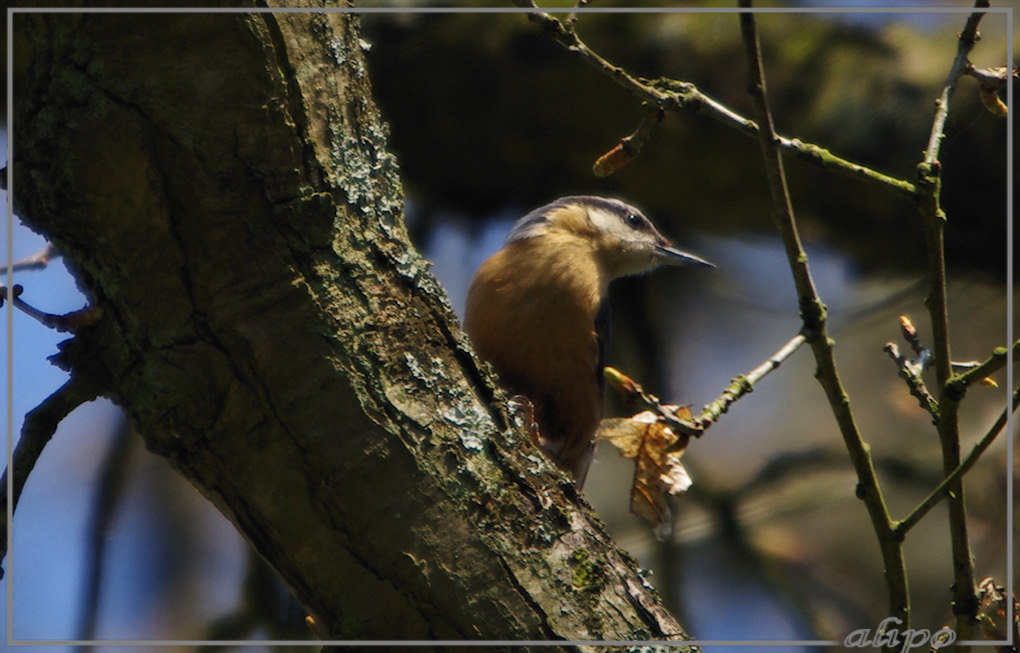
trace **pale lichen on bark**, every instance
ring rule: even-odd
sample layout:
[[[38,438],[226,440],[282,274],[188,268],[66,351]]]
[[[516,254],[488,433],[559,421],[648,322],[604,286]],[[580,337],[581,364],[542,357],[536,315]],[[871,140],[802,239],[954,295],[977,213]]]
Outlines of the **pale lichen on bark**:
[[[228,517],[285,579],[328,636],[343,638],[631,639],[643,635],[682,638],[682,632],[566,479],[530,445],[525,428],[513,427],[502,394],[472,352],[439,285],[407,238],[396,161],[387,149],[387,131],[372,102],[355,18],[340,15],[162,16],[96,14],[72,26],[67,16],[40,16],[15,25],[29,65],[17,82],[24,98],[16,108],[14,183],[25,220],[58,242],[90,298],[105,308],[104,319],[65,347],[64,362],[125,408],[152,450],[166,457]],[[570,581],[569,553],[587,549],[605,573],[577,590]],[[89,76],[82,78],[72,60],[88,59]]]

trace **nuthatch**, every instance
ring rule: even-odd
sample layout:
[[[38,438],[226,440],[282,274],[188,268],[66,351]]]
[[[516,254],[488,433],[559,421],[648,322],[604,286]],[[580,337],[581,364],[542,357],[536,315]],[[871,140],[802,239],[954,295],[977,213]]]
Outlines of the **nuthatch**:
[[[530,399],[539,432],[539,443],[561,469],[568,471],[580,487],[583,482],[594,451],[593,438],[601,418],[604,383],[602,370],[608,347],[609,318],[607,296],[608,284],[615,278],[649,270],[661,264],[712,267],[707,261],[674,248],[638,209],[617,199],[590,196],[563,197],[522,217],[515,223],[502,249],[485,261],[477,271],[468,290],[464,326],[481,357],[493,364],[503,386]]]

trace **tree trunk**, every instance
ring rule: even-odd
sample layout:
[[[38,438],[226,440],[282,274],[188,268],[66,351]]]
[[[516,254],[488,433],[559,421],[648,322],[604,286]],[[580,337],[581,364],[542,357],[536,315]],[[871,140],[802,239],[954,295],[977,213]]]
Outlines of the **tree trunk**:
[[[685,637],[629,556],[618,549],[570,483],[546,461],[505,409],[504,398],[473,354],[440,288],[406,235],[396,161],[387,150],[387,131],[373,103],[355,17],[349,14],[262,13],[258,14],[15,14],[14,196],[21,219],[59,245],[68,265],[102,317],[63,345],[60,361],[126,410],[151,450],[165,457],[228,517],[285,580],[316,622],[319,636],[336,639],[629,640]]]

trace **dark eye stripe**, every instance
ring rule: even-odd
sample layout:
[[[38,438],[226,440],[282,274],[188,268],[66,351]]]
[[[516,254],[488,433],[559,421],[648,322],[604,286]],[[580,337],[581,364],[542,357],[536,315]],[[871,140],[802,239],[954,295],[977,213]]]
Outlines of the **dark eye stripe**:
[[[623,217],[624,221],[629,227],[642,232],[651,232],[653,228],[647,218],[638,213],[628,212]]]
[[[616,215],[627,227],[645,233],[655,233],[655,228],[647,218],[636,208],[618,199],[595,196],[569,196],[563,197],[544,207],[537,209],[520,221],[511,234],[510,240],[519,240],[533,235],[532,228],[537,221],[535,216],[543,216],[553,209],[563,206],[578,204],[602,209],[608,213]]]

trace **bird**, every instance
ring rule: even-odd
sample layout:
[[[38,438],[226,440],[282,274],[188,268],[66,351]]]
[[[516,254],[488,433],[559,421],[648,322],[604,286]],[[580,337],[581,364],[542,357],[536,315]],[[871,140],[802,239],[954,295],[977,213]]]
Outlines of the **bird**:
[[[513,226],[501,249],[483,262],[469,284],[463,325],[479,356],[493,366],[501,385],[514,394],[526,396],[538,433],[534,439],[558,467],[570,474],[577,487],[582,487],[594,453],[594,439],[602,414],[604,387],[603,369],[608,351],[609,323],[608,287],[614,279],[651,270],[660,265],[714,267],[713,263],[678,249],[656,229],[642,211],[620,199],[587,195],[564,196],[524,215]]]

